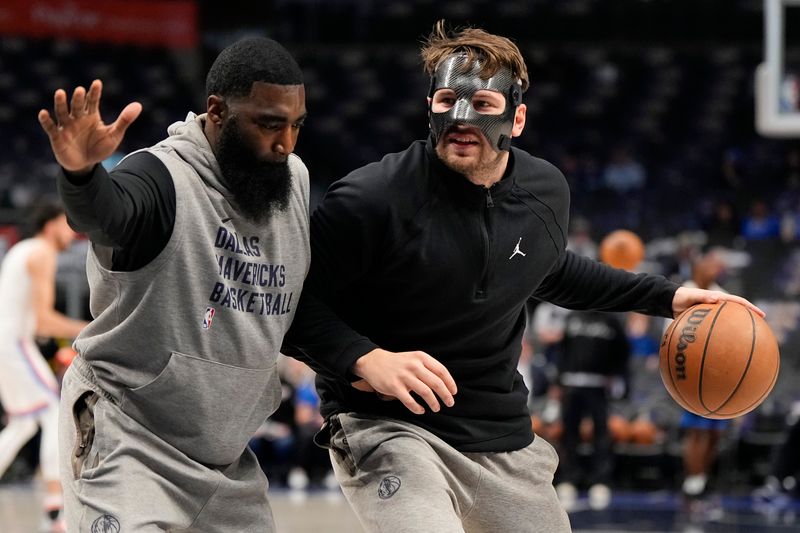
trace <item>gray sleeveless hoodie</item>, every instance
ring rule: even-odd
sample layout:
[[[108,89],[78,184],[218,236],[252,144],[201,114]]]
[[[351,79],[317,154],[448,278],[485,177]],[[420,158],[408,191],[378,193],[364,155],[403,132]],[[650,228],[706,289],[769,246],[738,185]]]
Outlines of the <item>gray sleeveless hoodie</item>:
[[[252,224],[235,210],[228,190],[220,180],[220,169],[202,129],[204,117],[190,113],[185,122],[176,122],[168,128],[169,138],[146,150],[160,158],[172,175],[176,192],[176,217],[169,243],[151,263],[133,272],[110,271],[112,249],[93,244],[87,260],[91,313],[96,319],[83,331],[74,346],[91,368],[97,383],[115,399],[124,412],[193,459],[206,464],[229,464],[239,457],[256,428],[277,408],[281,395],[275,362],[285,333],[292,320],[310,260],[308,221],[308,172],[298,156],[289,156],[293,185],[289,207],[261,225]]]

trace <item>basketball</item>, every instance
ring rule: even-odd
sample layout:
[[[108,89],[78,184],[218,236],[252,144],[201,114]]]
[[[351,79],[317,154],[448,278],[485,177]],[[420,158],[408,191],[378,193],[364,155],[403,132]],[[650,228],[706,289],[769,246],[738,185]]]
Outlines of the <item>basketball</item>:
[[[643,445],[652,445],[657,441],[659,434],[658,427],[650,420],[640,418],[631,422],[630,427],[632,442]]]
[[[634,232],[627,230],[615,230],[607,235],[601,242],[599,250],[599,258],[605,263],[613,267],[628,270],[632,270],[636,268],[644,258],[645,254],[645,247],[640,237]]]
[[[546,440],[551,443],[555,443],[559,442],[563,434],[563,423],[559,420],[550,423],[546,423],[542,429],[541,436]]]
[[[531,415],[531,424],[532,430],[535,434],[540,435],[544,428],[544,424],[541,419],[541,418],[535,415]]]
[[[780,364],[778,344],[770,328],[762,318],[744,306],[729,300],[713,304],[698,304],[683,312],[666,330],[659,351],[661,376],[666,388],[675,401],[688,411],[707,418],[727,419],[744,415],[758,406],[771,391],[777,379]]]
[[[615,442],[628,442],[631,438],[631,429],[629,421],[620,415],[610,415],[607,421],[608,429],[612,439]]]

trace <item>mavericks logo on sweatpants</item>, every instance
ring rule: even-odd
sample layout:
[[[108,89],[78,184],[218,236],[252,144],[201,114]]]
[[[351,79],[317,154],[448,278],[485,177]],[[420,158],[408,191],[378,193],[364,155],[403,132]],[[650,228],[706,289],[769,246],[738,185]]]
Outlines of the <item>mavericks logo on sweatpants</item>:
[[[105,514],[95,520],[92,524],[91,529],[91,533],[118,533],[122,530],[119,522],[115,517]]]
[[[396,476],[386,476],[380,483],[378,494],[379,498],[384,500],[392,497],[399,489],[401,485],[401,480]]]

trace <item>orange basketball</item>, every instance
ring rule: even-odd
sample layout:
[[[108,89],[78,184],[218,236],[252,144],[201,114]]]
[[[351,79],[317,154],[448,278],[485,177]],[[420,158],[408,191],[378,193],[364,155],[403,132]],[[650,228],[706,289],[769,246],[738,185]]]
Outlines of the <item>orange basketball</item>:
[[[531,415],[531,421],[532,431],[537,435],[541,434],[544,428],[544,424],[541,419],[535,415]]]
[[[614,442],[627,442],[631,437],[631,432],[630,423],[623,417],[619,415],[610,415],[607,421],[609,432]]]
[[[599,258],[605,263],[616,268],[631,270],[635,269],[645,257],[645,247],[640,237],[632,231],[624,230],[615,230],[607,235],[601,242],[599,250]]]
[[[637,419],[631,423],[630,428],[632,436],[631,440],[635,443],[645,445],[651,445],[655,443],[658,437],[658,428],[652,421],[644,419]]]
[[[737,417],[751,411],[763,401],[775,385],[780,365],[778,344],[770,328],[763,319],[744,306],[730,301],[725,301],[715,304],[698,304],[685,311],[671,324],[665,333],[660,348],[660,373],[665,386],[676,402],[689,411],[707,418],[726,419]]]
[[[563,434],[563,423],[559,420],[551,423],[546,424],[542,430],[542,435],[548,442],[553,443],[557,443],[561,438]]]

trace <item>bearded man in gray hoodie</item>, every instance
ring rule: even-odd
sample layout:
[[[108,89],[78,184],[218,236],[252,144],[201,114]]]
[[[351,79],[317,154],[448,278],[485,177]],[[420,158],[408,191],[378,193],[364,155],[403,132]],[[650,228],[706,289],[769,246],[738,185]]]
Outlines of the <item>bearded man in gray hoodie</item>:
[[[55,92],[55,116],[42,109],[38,116],[63,171],[57,181],[72,228],[88,234],[92,244],[87,261],[93,321],[74,343],[79,354],[63,380],[60,428],[60,464],[69,531],[274,531],[272,515],[266,496],[266,480],[246,442],[280,401],[280,386],[275,366],[282,339],[292,320],[309,265],[308,172],[301,159],[292,153],[306,113],[303,77],[295,60],[280,44],[268,39],[247,39],[228,47],[216,59],[207,76],[207,112],[170,125],[167,138],[154,146],[130,154],[109,174],[99,163],[116,151],[126,130],[143,109],[139,103],[129,104],[112,124],[104,125],[98,109],[103,84],[96,79],[88,90],[76,88],[68,105],[64,89]]]

